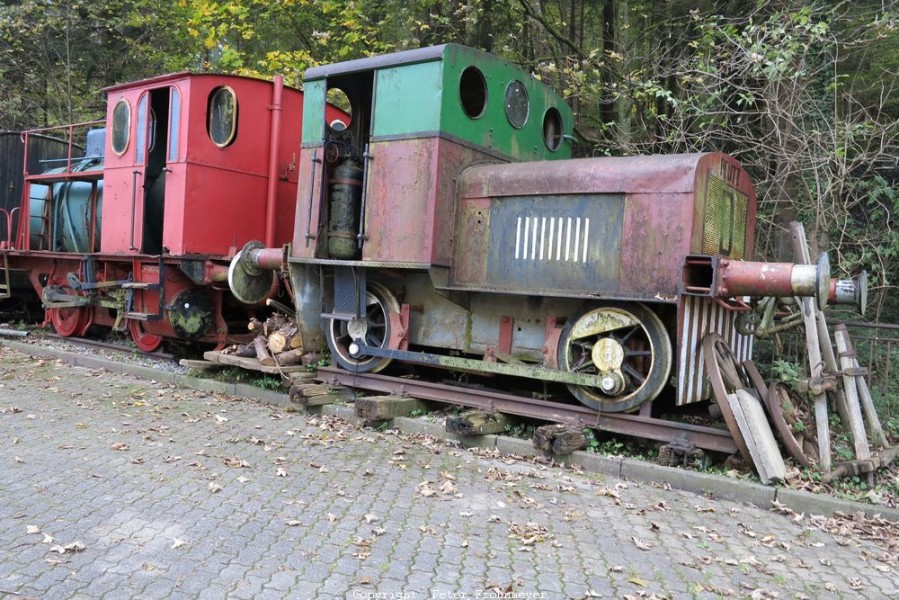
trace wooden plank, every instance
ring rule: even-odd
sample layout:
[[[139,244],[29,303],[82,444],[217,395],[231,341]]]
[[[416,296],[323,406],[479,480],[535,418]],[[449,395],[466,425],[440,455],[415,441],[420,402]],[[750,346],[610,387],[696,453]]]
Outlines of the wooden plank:
[[[871,454],[864,428],[855,377],[850,375],[843,375],[843,383],[849,418],[849,426],[853,439],[855,454],[856,458],[862,460],[870,458]],[[848,334],[844,329],[837,328],[834,334],[842,370],[853,369],[853,362],[849,355],[847,343]]]
[[[391,396],[374,396],[370,397],[357,398],[355,404],[355,413],[357,417],[366,421],[381,421],[399,417],[409,416],[413,412],[419,410],[429,410],[425,402],[415,398]]]
[[[353,396],[353,391],[348,389],[330,393],[307,397],[301,396],[292,396],[291,400],[295,403],[305,408],[315,407],[350,401]]]
[[[467,411],[459,415],[447,417],[445,424],[446,431],[457,435],[468,436],[474,436],[500,433],[505,431],[507,421],[505,416],[499,413],[490,413],[483,411]]]
[[[308,383],[314,383],[316,380],[316,374],[307,370],[302,371],[290,372],[287,376],[291,384]]]
[[[830,342],[831,338],[824,313],[820,309],[817,313],[816,322],[823,360],[827,372],[832,374],[837,373],[841,370],[837,362],[834,352],[833,347]],[[842,388],[838,388],[830,392],[835,407],[843,423],[848,423],[850,418],[848,411],[848,406],[845,394]]]
[[[257,358],[251,357],[246,358],[237,356],[233,354],[225,354],[215,351],[208,351],[204,353],[204,358],[209,361],[216,362],[229,366],[233,366],[249,370],[258,371],[263,373],[276,375],[296,372],[307,371],[306,367],[301,365],[289,366],[266,366],[261,364]]]
[[[888,446],[887,440],[878,417],[869,388],[868,389],[867,381],[863,375],[857,375],[855,379],[858,395],[861,405],[864,410],[864,415],[873,444],[878,447],[885,448]],[[843,331],[846,351],[849,362],[850,368],[854,370],[859,369],[859,363],[852,342],[845,325],[840,324],[835,327],[837,332]]]
[[[299,382],[291,386],[290,390],[291,394],[304,397],[311,397],[324,394],[328,394],[338,392],[342,390],[349,389],[342,386],[323,383],[303,382]]]
[[[813,298],[806,297],[800,299],[800,308],[805,328],[806,340],[810,369],[810,374],[812,378],[822,377],[824,364],[822,359],[817,327],[817,307]],[[819,464],[823,473],[828,473],[831,468],[831,453],[826,393],[821,393],[813,396],[815,413],[816,429],[819,448]],[[792,235],[793,248],[796,262],[802,264],[811,264],[806,236],[803,225],[797,222],[791,222],[790,227]]]
[[[727,395],[727,400],[750,451],[754,465],[762,483],[766,485],[778,484],[784,481],[786,474],[786,468],[778,446],[760,401],[745,389],[738,389],[735,393]]]

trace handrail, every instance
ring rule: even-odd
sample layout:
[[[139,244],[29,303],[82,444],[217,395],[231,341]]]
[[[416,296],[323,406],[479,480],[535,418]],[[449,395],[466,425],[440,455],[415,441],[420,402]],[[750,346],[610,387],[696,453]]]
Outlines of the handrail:
[[[27,178],[30,174],[28,170],[28,163],[29,145],[27,141],[29,137],[38,134],[54,133],[65,132],[63,141],[67,146],[66,159],[59,159],[60,161],[65,160],[66,164],[66,173],[70,173],[72,169],[73,153],[73,147],[75,144],[74,136],[76,128],[87,128],[99,125],[105,125],[105,120],[96,120],[72,124],[55,126],[25,130],[21,133],[20,138],[24,145],[23,175]]]
[[[137,180],[139,175],[141,175],[141,171],[136,169],[132,171],[132,188],[131,219],[130,240],[129,249],[133,251],[138,249],[134,244],[136,210],[137,188]]]

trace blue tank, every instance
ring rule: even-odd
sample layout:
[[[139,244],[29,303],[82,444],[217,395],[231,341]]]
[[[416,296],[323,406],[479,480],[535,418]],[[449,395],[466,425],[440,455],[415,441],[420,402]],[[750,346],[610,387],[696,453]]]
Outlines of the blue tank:
[[[79,253],[91,252],[90,242],[91,238],[92,196],[96,193],[96,216],[93,225],[95,248],[99,248],[101,225],[103,182],[101,179],[95,182],[83,181],[71,181],[55,183],[51,186],[35,184],[31,186],[31,192],[29,201],[31,225],[30,236],[32,249]],[[72,172],[100,171],[104,167],[100,158],[88,158],[73,166]],[[65,172],[64,168],[48,170],[47,174]],[[52,188],[52,195],[48,192]]]

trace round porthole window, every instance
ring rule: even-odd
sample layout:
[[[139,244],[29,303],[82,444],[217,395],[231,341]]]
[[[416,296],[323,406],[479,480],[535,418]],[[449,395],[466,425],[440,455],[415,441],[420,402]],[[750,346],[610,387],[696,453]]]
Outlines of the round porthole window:
[[[130,137],[131,108],[129,103],[122,97],[116,104],[113,110],[112,123],[112,133],[111,137],[112,149],[116,155],[121,156],[126,150],[128,146]]]
[[[478,68],[471,66],[465,69],[462,73],[459,86],[460,99],[463,109],[467,116],[473,119],[479,118],[484,112],[487,100],[487,91],[486,82],[482,73]]]
[[[210,95],[208,107],[208,124],[207,128],[210,139],[219,147],[225,147],[233,143],[236,137],[238,117],[238,108],[235,93],[230,87],[225,86],[214,89]]]
[[[556,108],[552,107],[545,112],[543,123],[543,135],[546,148],[551,151],[555,151],[559,149],[562,139],[562,122],[560,113]]]
[[[522,128],[527,121],[529,114],[529,101],[527,92],[523,84],[519,80],[514,80],[506,87],[505,98],[505,110],[509,123],[516,128]]]

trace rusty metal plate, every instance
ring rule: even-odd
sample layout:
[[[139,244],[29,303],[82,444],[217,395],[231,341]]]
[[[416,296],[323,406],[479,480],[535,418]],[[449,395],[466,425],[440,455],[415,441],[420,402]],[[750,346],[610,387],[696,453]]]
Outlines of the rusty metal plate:
[[[492,205],[489,228],[490,238],[485,287],[500,289],[557,290],[587,293],[615,291],[618,287],[621,226],[624,210],[624,197],[620,195],[576,195],[572,196],[512,197],[495,199]]]

